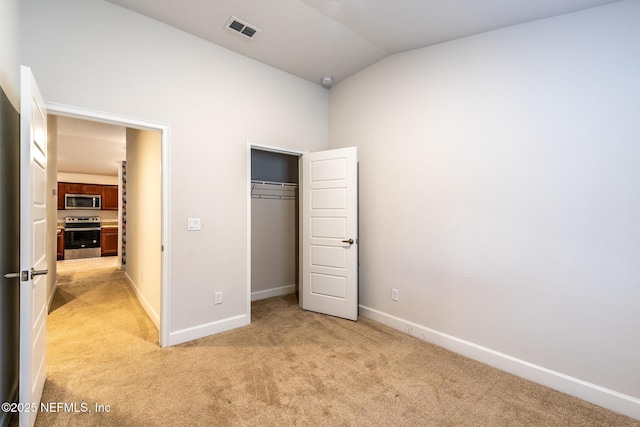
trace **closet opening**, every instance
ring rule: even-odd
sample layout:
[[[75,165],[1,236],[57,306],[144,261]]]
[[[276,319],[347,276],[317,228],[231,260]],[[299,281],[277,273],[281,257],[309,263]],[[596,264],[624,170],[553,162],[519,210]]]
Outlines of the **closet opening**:
[[[300,153],[289,153],[266,147],[251,145],[250,150],[250,241],[250,292],[252,301],[294,293],[299,297],[299,182],[298,173]]]

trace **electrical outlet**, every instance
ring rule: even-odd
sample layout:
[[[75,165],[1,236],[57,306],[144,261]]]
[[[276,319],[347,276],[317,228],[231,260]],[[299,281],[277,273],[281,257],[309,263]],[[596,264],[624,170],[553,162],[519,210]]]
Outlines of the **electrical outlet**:
[[[214,303],[215,305],[222,304],[222,292],[220,291],[216,292],[215,291]]]
[[[399,291],[396,289],[392,289],[391,292],[391,299],[394,301],[398,302],[399,296]]]

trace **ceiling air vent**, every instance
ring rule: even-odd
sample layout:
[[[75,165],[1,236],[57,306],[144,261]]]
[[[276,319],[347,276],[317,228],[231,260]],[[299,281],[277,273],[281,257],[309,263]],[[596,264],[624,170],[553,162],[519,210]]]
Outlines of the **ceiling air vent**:
[[[250,39],[251,39],[261,31],[260,30],[237,18],[232,16],[229,20],[225,26],[228,30],[238,33]]]

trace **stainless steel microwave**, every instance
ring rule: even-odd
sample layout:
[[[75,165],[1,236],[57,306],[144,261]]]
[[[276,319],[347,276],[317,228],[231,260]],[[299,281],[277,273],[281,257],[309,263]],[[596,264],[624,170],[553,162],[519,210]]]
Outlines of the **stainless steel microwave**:
[[[74,194],[65,194],[65,209],[101,209],[101,195]]]

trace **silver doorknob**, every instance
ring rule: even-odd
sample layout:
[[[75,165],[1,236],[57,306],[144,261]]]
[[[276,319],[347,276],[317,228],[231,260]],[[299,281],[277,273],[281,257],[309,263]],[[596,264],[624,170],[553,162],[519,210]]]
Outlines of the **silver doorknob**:
[[[351,239],[346,240],[342,240],[343,243],[347,243],[351,245],[354,243],[354,240],[350,238]]]
[[[8,274],[4,274],[4,278],[10,279],[14,278],[18,278],[20,277],[20,273],[6,273]]]
[[[31,273],[30,275],[33,280],[34,276],[43,275],[44,275],[48,273],[48,271],[47,269],[43,270],[34,270],[34,268],[31,268]]]

